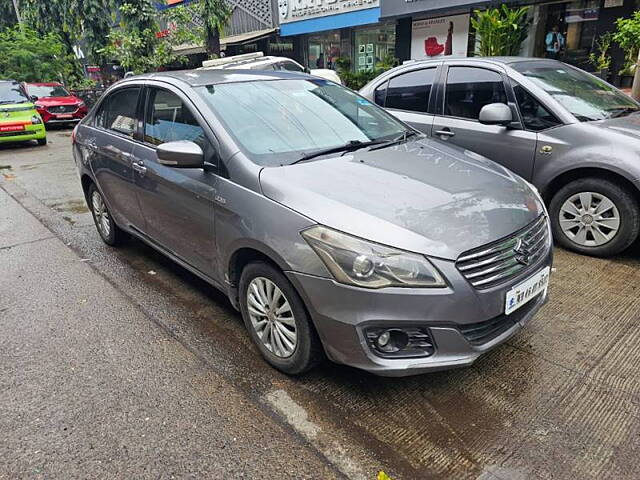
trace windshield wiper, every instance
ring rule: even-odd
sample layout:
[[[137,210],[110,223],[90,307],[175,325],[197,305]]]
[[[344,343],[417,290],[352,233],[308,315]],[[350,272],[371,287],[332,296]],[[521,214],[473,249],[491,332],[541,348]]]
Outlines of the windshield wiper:
[[[376,140],[364,142],[357,140],[352,140],[342,145],[314,151],[304,155],[300,158],[287,165],[292,165],[318,157],[334,153],[354,151],[366,147],[389,142],[386,140]]]
[[[417,132],[409,130],[405,130],[402,135],[395,138],[382,143],[371,150],[376,150],[384,148],[397,144],[401,142],[406,142],[409,137],[417,135]]]
[[[616,118],[633,113],[637,112],[639,108],[635,107],[620,107],[622,108],[611,109],[607,112],[611,112],[608,118]]]

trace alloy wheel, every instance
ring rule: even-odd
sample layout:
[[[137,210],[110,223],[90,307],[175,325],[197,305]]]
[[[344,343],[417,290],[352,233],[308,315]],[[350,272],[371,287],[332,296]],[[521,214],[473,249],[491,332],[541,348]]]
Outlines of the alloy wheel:
[[[103,200],[99,192],[94,190],[91,200],[93,211],[95,218],[97,226],[104,238],[108,238],[111,232],[111,225],[109,213]]]
[[[262,277],[256,277],[250,283],[247,290],[247,308],[252,325],[259,339],[268,350],[279,358],[289,358],[295,352],[298,340],[296,322],[289,302],[280,288],[269,279]]]
[[[559,224],[564,234],[572,241],[580,246],[591,247],[599,247],[611,241],[616,235],[620,228],[620,212],[614,203],[607,197],[599,193],[586,191],[574,194],[565,201],[560,209],[559,216]]]

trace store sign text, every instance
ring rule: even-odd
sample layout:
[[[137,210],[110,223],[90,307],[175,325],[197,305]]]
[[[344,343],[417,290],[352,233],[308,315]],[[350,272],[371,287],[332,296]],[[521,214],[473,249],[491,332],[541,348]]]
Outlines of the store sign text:
[[[370,8],[374,8],[379,6],[379,0],[278,0],[278,8],[281,21],[283,23],[301,20],[309,18],[325,16],[343,13]]]

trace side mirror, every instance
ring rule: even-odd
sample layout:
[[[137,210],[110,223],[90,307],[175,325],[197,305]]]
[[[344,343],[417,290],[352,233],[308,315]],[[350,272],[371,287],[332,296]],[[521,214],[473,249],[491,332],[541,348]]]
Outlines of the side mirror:
[[[311,73],[311,69],[308,67],[304,67],[304,73],[310,74]]]
[[[164,143],[158,146],[156,151],[158,162],[163,165],[178,168],[204,168],[204,153],[200,146],[191,141],[182,140]]]
[[[36,102],[37,101],[39,97],[35,95],[30,95],[30,99],[32,102]]]
[[[509,106],[502,103],[493,103],[484,106],[480,111],[479,118],[480,123],[487,125],[495,125],[508,126],[513,120],[512,112]]]

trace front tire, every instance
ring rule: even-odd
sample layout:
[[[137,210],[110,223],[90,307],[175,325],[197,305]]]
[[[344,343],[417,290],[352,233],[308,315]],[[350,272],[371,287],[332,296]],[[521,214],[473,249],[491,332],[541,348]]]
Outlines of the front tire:
[[[292,375],[300,374],[313,368],[323,357],[323,350],[319,339],[302,301],[296,290],[282,272],[266,262],[254,262],[246,266],[241,275],[239,289],[241,313],[246,327],[252,339],[268,363],[284,373]]]
[[[116,225],[109,210],[103,198],[101,193],[94,184],[91,184],[88,191],[88,201],[96,227],[100,236],[105,243],[111,246],[117,246],[123,243],[127,239],[127,234]]]
[[[45,146],[47,143],[47,138],[45,137],[46,138],[38,139],[37,138],[37,142],[39,146]]]
[[[634,194],[626,187],[604,179],[584,178],[569,183],[560,189],[552,198],[549,209],[554,237],[557,243],[568,249],[584,254],[601,257],[613,256],[627,249],[638,237],[640,230],[640,207]]]

